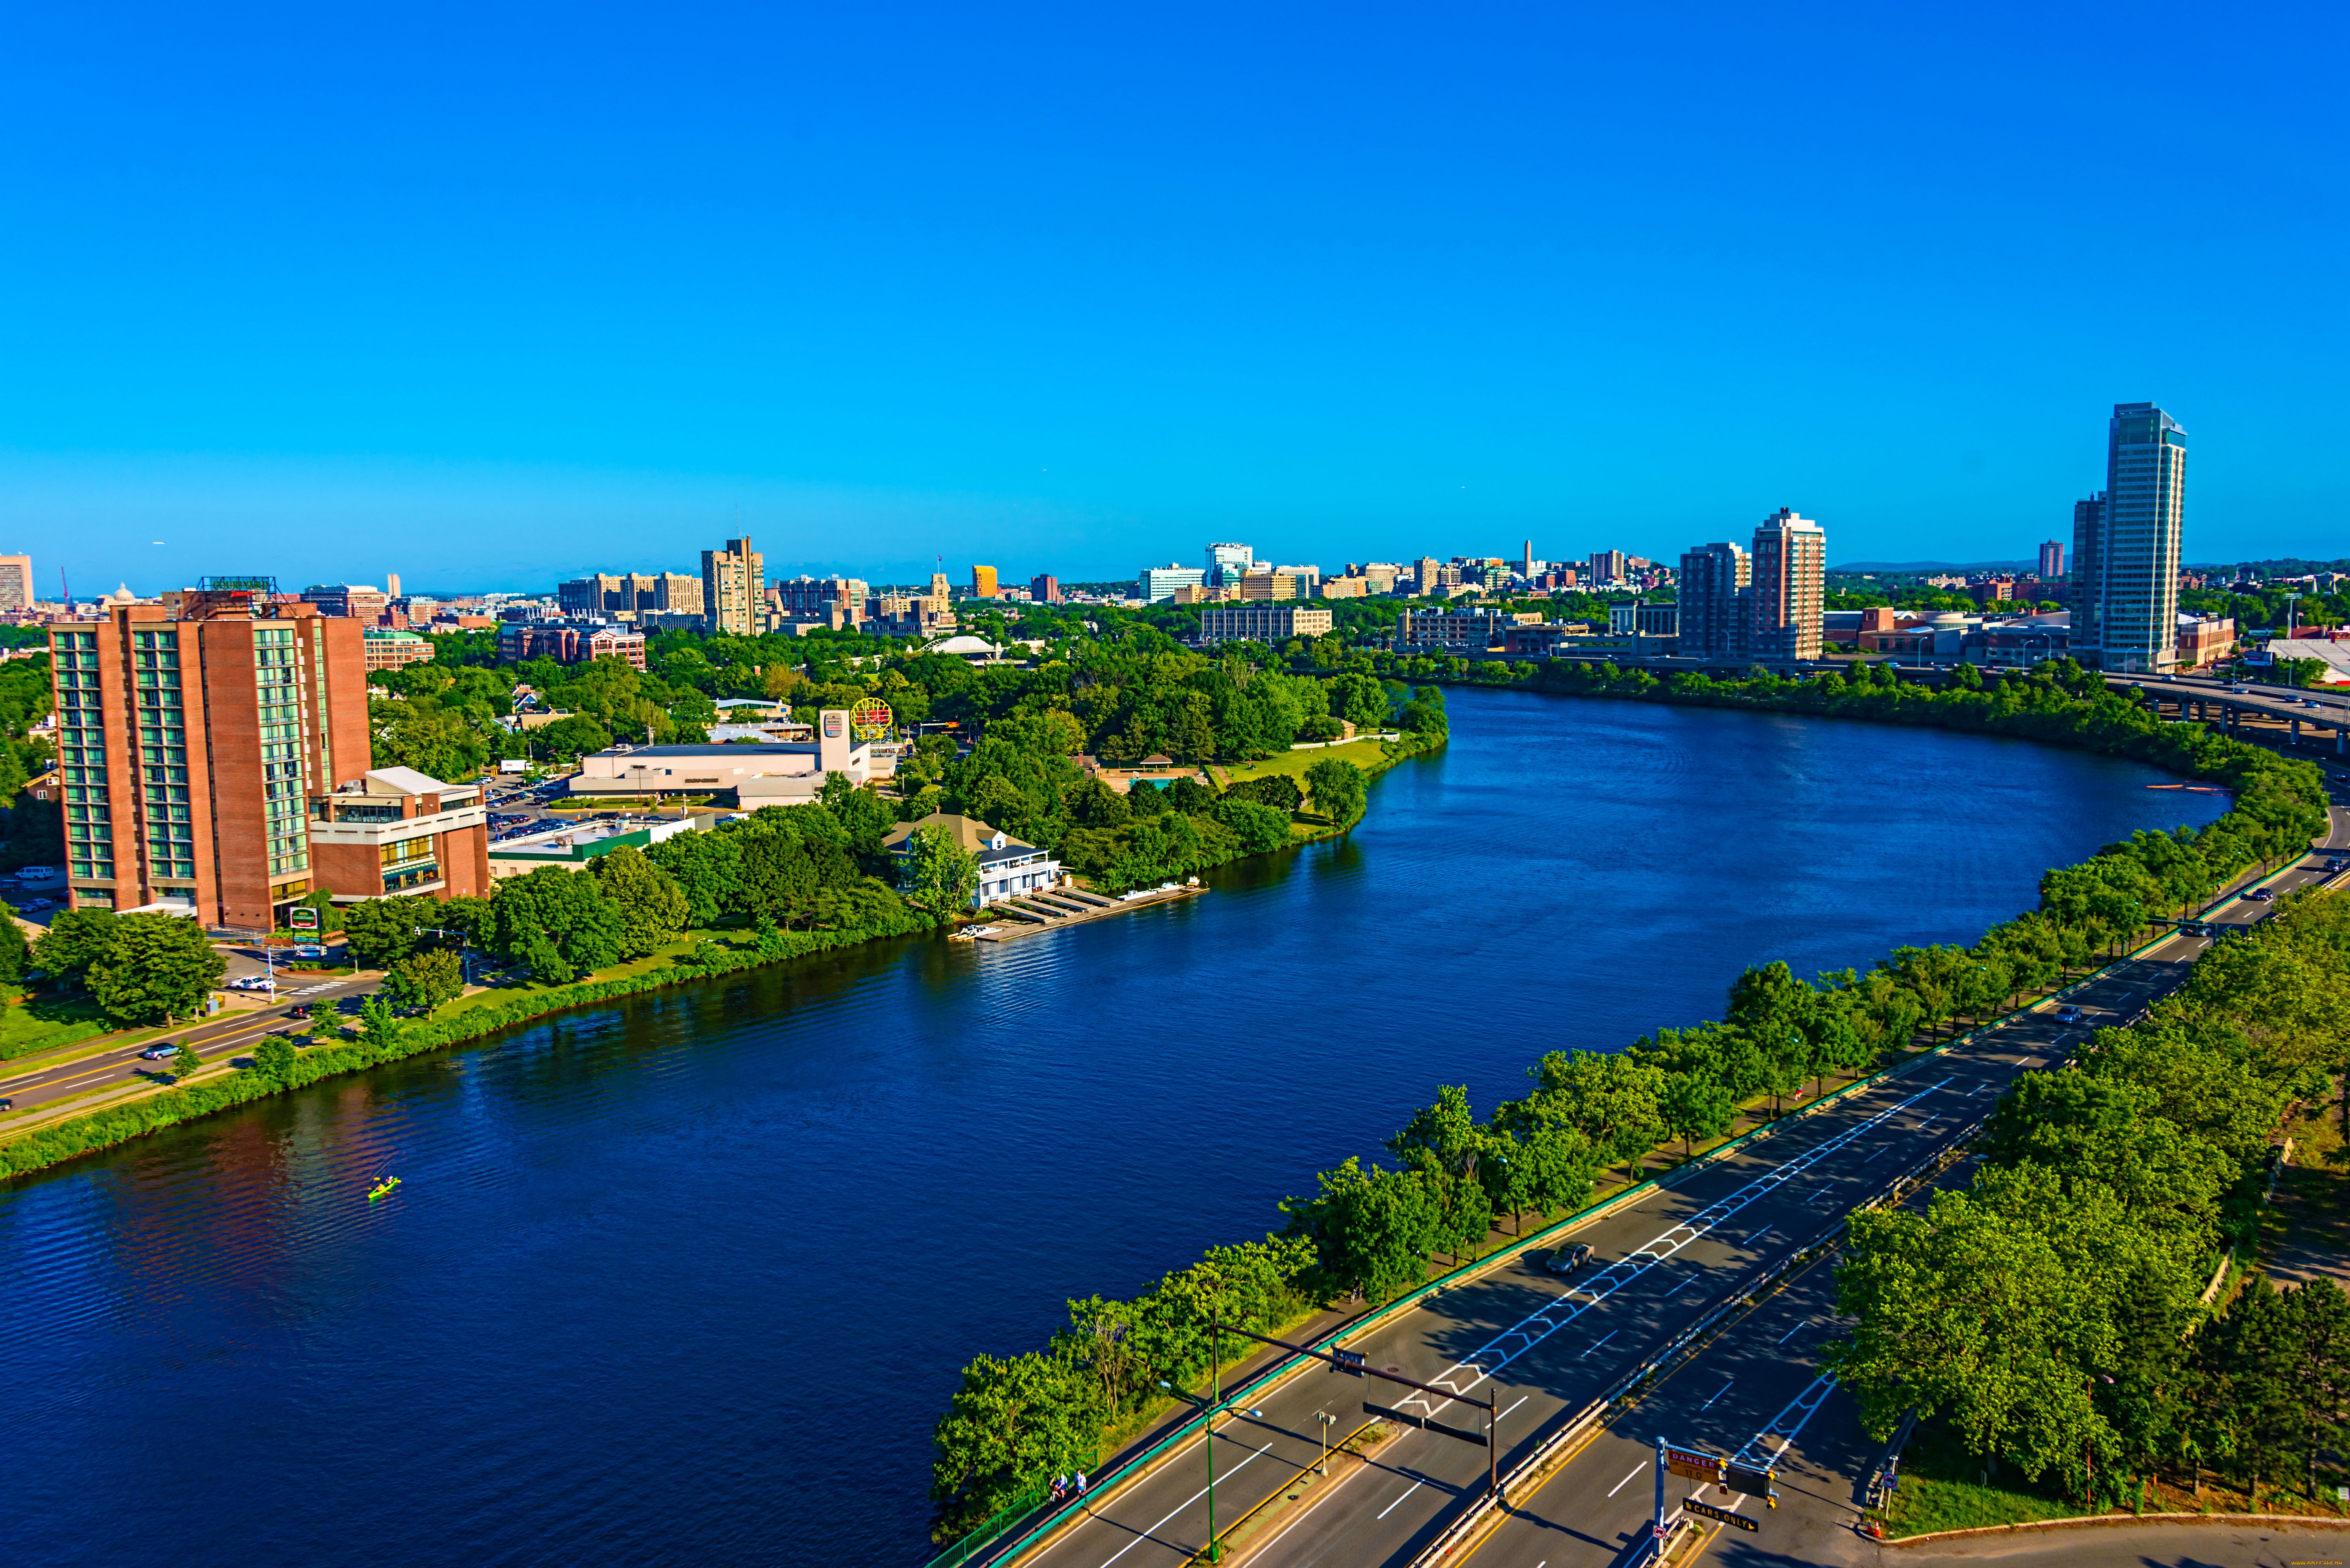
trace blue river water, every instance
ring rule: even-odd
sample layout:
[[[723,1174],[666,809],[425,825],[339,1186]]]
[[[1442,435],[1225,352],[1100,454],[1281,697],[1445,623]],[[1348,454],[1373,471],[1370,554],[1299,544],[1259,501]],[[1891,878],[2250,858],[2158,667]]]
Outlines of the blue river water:
[[[1801,972],[1868,963],[1898,943],[1962,940],[2032,905],[2039,874],[2140,828],[2210,819],[2225,797],[2144,788],[2159,776],[2136,765],[1981,737],[1513,693],[1454,692],[1452,746],[1386,774],[1350,838],[1218,874],[1210,897],[998,948],[909,940],[584,1012],[473,1047],[322,1086],[0,1188],[1,1376],[14,1415],[1,1541],[10,1560],[55,1564],[405,1563],[922,1563],[930,1427],[967,1357],[1040,1345],[1073,1295],[1136,1293],[1209,1244],[1262,1234],[1320,1168],[1367,1154],[1441,1083],[1466,1083],[1480,1110],[1522,1091],[1527,1064],[1552,1047],[1617,1048],[1650,1028],[1711,1017],[1742,965],[1784,958]],[[393,1199],[364,1201],[380,1173],[404,1179]]]

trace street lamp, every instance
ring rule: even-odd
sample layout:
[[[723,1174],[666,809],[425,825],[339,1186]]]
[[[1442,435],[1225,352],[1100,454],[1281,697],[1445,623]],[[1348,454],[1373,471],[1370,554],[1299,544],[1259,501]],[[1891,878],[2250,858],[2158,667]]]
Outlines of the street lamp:
[[[1215,1517],[1215,1464],[1213,1457],[1213,1416],[1223,1413],[1237,1414],[1253,1419],[1263,1418],[1262,1409],[1243,1408],[1223,1402],[1220,1393],[1211,1388],[1214,1397],[1209,1400],[1201,1400],[1166,1379],[1159,1379],[1159,1386],[1204,1412],[1207,1417],[1203,1425],[1208,1465],[1208,1542],[1201,1556],[1209,1563],[1221,1562],[1221,1547],[1217,1538]]]
[[[1325,1412],[1316,1411],[1316,1419],[1324,1427],[1324,1439],[1322,1459],[1316,1472],[1327,1477],[1326,1466],[1331,1444],[1331,1428],[1335,1424],[1336,1417]]]

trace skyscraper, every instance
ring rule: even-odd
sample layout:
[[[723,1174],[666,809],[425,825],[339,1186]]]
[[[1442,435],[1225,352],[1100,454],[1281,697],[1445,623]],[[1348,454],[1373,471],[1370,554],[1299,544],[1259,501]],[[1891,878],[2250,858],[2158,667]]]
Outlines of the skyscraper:
[[[0,556],[0,612],[28,609],[35,600],[32,566],[29,555]]]
[[[1824,625],[1825,535],[1819,524],[1783,508],[1764,520],[1754,533],[1749,622],[1749,652],[1760,659],[1815,659],[1821,656]]]
[[[702,552],[703,613],[709,631],[723,635],[756,636],[762,631],[766,594],[763,556],[752,549],[750,538],[725,540],[723,550]]]
[[[1030,592],[1032,600],[1042,603],[1056,603],[1063,602],[1064,596],[1056,577],[1048,574],[1041,574],[1032,578]]]
[[[1209,587],[1222,587],[1228,581],[1236,584],[1253,564],[1253,547],[1244,544],[1230,543],[1211,543],[1207,546],[1203,581]]]
[[[1713,658],[1735,658],[1743,654],[1745,642],[1745,599],[1750,588],[1752,562],[1746,551],[1731,542],[1698,545],[1680,556],[1679,647],[1681,652]]]
[[[998,597],[999,586],[997,570],[994,566],[976,565],[972,566],[972,597],[990,600]]]
[[[2182,535],[2185,432],[2153,403],[2116,404],[2109,422],[2107,489],[2076,504],[2071,602],[2071,651],[2087,666],[2114,671],[2148,673],[2168,670],[2176,664],[2178,576]]]
[[[2037,576],[2043,583],[2052,582],[2064,576],[2065,569],[2065,546],[2061,541],[2044,541],[2039,547]]]

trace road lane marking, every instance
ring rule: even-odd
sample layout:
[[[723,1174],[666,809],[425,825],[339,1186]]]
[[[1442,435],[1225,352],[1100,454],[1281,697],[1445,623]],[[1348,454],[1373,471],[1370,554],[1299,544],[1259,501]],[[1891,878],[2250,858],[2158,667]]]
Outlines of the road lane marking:
[[[1395,1500],[1376,1517],[1382,1521],[1399,1505],[1419,1489],[1423,1482],[1416,1480],[1411,1487]]]
[[[1891,1146],[1887,1145],[1873,1153],[1861,1162],[1863,1166],[1873,1162],[1876,1158],[1889,1151]]]
[[[1690,1284],[1695,1282],[1698,1276],[1692,1275],[1677,1285],[1660,1300],[1669,1301]]]
[[[1420,1403],[1425,1416],[1436,1415],[1494,1375],[1503,1366],[1530,1351],[1654,1267],[1666,1262],[1748,1207],[1771,1195],[1819,1163],[1957,1082],[1946,1077],[1830,1137],[1814,1148],[1762,1175],[1688,1220],[1673,1225],[1497,1335],[1431,1383],[1449,1396],[1440,1401],[1423,1392],[1399,1402],[1399,1409]]]
[[[1514,1412],[1517,1407],[1526,1402],[1530,1396],[1521,1396],[1519,1399],[1501,1413],[1503,1418]]]
[[[1807,1320],[1799,1322],[1774,1344],[1782,1345],[1795,1334],[1807,1325]]]
[[[1638,1466],[1613,1488],[1607,1495],[1611,1499],[1624,1489],[1629,1482],[1652,1467],[1654,1460],[1648,1460]]]
[[[1620,1330],[1611,1332],[1586,1348],[1587,1349],[1576,1359],[1581,1360],[1587,1357],[1589,1354],[1598,1349],[1614,1337]]]
[[[1733,1386],[1736,1379],[1732,1378],[1725,1382],[1721,1387],[1700,1407],[1700,1412],[1710,1407],[1712,1403],[1716,1402]]]
[[[1152,1538],[1159,1530],[1178,1514],[1207,1495],[1208,1488],[1204,1487],[1145,1532],[1139,1533],[1137,1538],[1104,1562],[1103,1568],[1107,1568],[1127,1552]],[[1257,1449],[1251,1452],[1249,1458],[1232,1467],[1220,1480],[1228,1481],[1232,1475],[1267,1450]]]

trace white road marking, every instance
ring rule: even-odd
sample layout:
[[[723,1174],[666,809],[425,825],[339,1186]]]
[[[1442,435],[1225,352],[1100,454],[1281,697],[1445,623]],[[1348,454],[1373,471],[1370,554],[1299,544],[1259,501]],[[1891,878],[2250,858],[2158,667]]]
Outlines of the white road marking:
[[[1724,1383],[1721,1389],[1700,1407],[1700,1411],[1709,1408],[1712,1403],[1716,1402],[1732,1387],[1736,1380],[1732,1378]]]
[[[1162,1527],[1184,1510],[1206,1496],[1208,1489],[1204,1487],[1147,1530],[1138,1534],[1135,1540],[1105,1561],[1103,1568],[1107,1568],[1128,1552],[1149,1539]],[[1227,1480],[1242,1468],[1252,1462],[1265,1450],[1260,1449],[1252,1452],[1248,1458],[1232,1466],[1220,1480]]]
[[[1433,1404],[1427,1394],[1417,1394],[1399,1403],[1399,1408],[1419,1402],[1431,1417],[1565,1326],[1653,1268],[1668,1261],[1746,1208],[1773,1194],[1821,1161],[1954,1083],[1948,1077],[1838,1133],[1811,1150],[1762,1175],[1686,1220],[1679,1222],[1547,1303],[1432,1381],[1451,1397]],[[1465,1384],[1451,1380],[1466,1376]]]
[[[1501,1413],[1502,1417],[1505,1417],[1526,1401],[1530,1396],[1522,1396],[1519,1399]]]
[[[1610,1499],[1622,1490],[1629,1482],[1652,1467],[1654,1460],[1648,1460],[1637,1467],[1620,1481],[1607,1494]]]
[[[1416,1480],[1412,1487],[1395,1500],[1376,1517],[1383,1521],[1399,1505],[1419,1489],[1423,1482]]]

